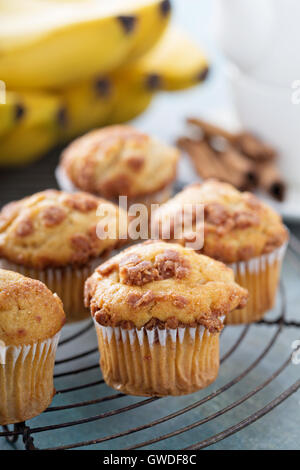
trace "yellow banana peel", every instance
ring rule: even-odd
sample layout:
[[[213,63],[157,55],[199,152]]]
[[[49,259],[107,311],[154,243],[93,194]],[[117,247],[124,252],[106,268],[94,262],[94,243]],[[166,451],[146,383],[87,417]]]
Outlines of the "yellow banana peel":
[[[118,73],[123,76],[123,80],[140,82],[151,89],[158,89],[172,91],[188,88],[197,84],[206,78],[208,71],[208,62],[203,52],[187,34],[177,27],[170,26],[156,46],[141,58],[133,63],[120,69]]]
[[[109,2],[98,0],[0,0],[0,79],[5,81],[9,88],[6,105],[0,105],[0,166],[25,164],[34,160],[58,143],[64,143],[92,129],[106,125],[126,122],[135,118],[149,107],[157,91],[162,90],[172,91],[189,87],[203,81],[208,71],[208,62],[202,51],[187,34],[175,27],[167,27],[170,16],[170,0],[113,0]]]
[[[129,61],[133,61],[141,57],[146,53],[153,48],[155,44],[159,41],[166,29],[169,23],[171,15],[171,0],[157,0],[146,6],[139,11],[137,15],[137,20],[134,43],[129,55]]]
[[[115,93],[115,89],[108,77],[100,77],[85,81],[67,88],[60,92],[61,97],[66,109],[67,119],[65,128],[62,130],[61,141],[65,142],[94,128],[105,125],[112,108]]]
[[[131,120],[143,113],[149,106],[155,94],[156,93],[135,82],[126,81],[119,77],[115,76],[111,78],[115,88],[115,93],[112,105],[111,112],[108,117],[106,125],[123,123]]]
[[[11,131],[24,117],[25,113],[25,109],[20,96],[16,93],[10,92],[6,92],[6,101],[4,104],[0,104],[0,139],[4,135]]]
[[[15,126],[12,130],[0,138],[0,166],[11,166],[30,163],[52,148],[56,144],[60,128],[64,125],[65,121],[64,109],[60,99],[52,94],[38,93],[20,93],[24,109],[24,117]]]
[[[150,12],[155,11],[161,12],[163,2],[156,0],[112,0],[108,1],[92,0],[55,1],[51,0],[0,0],[0,76],[9,88],[56,88],[87,79],[99,74],[104,74],[126,63],[130,56],[137,56],[145,52],[160,37],[169,15],[155,15],[155,22]]]

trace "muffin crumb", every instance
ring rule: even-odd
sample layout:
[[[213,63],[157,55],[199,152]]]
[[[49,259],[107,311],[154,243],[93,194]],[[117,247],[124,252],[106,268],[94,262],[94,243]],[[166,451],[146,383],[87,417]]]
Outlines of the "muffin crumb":
[[[30,344],[53,337],[60,330],[65,319],[65,315],[61,300],[53,295],[51,291],[41,282],[37,280],[28,278],[18,273],[2,269],[0,269],[0,341],[2,341],[7,345],[12,345],[17,346],[25,344]]]
[[[34,230],[34,227],[32,222],[31,219],[27,218],[23,218],[25,219],[21,219],[18,224],[16,230],[16,235],[19,237],[27,237],[33,234]]]
[[[174,233],[170,233],[173,240],[186,247],[196,239],[195,234],[201,234],[203,224],[197,225],[197,221],[192,218],[183,226],[181,217],[177,218],[177,214],[181,214],[187,205],[204,210],[204,245],[198,248],[199,252],[228,264],[248,260],[270,252],[283,245],[288,239],[287,231],[283,224],[280,216],[270,207],[262,202],[254,195],[248,192],[240,192],[229,184],[214,180],[207,180],[202,183],[196,183],[188,186],[167,202],[161,205],[155,212],[152,222],[154,228],[158,229],[159,235],[163,236],[162,229],[165,220],[174,220],[179,220],[179,228],[182,228],[182,234],[174,240]]]
[[[46,227],[53,227],[62,223],[66,217],[66,213],[62,208],[55,206],[51,206],[42,211],[41,215],[43,220]]]
[[[87,194],[79,193],[69,194],[65,199],[65,201],[66,205],[73,209],[83,213],[86,213],[91,211],[97,209],[99,202],[96,198]]]
[[[154,281],[167,279],[175,277],[177,279],[182,279],[188,275],[189,264],[187,259],[181,258],[176,251],[168,249],[163,252],[163,253],[156,256],[154,262],[141,260],[140,256],[132,255],[120,261],[120,279],[124,284],[140,286]]]
[[[114,125],[92,131],[77,139],[68,146],[64,151],[61,158],[59,169],[77,189],[102,196],[114,200],[121,195],[125,195],[132,199],[148,196],[166,188],[173,182],[176,176],[176,169],[179,156],[179,151],[174,147],[169,146],[128,125]]]
[[[155,295],[150,289],[143,294],[142,295],[135,293],[130,293],[127,298],[127,302],[132,306],[136,308],[141,306],[150,304],[154,299],[155,301]]]
[[[106,200],[84,193],[70,194],[64,191],[46,190],[5,206],[0,210],[0,257],[7,261],[35,269],[43,269],[57,267],[65,267],[71,265],[84,265],[94,259],[108,253],[126,238],[127,228],[127,215],[125,211]],[[116,227],[115,237],[97,237],[97,228],[112,221]],[[98,213],[97,208],[104,204],[105,210]]]
[[[87,281],[85,285],[85,304],[90,307],[91,313],[96,322],[104,326],[118,327],[131,329],[144,327],[149,330],[155,326],[159,328],[177,328],[183,326],[204,326],[212,333],[220,331],[223,327],[223,321],[221,317],[240,306],[244,306],[248,297],[247,291],[234,283],[234,272],[222,263],[199,254],[178,244],[170,244],[160,241],[156,241],[151,243],[147,242],[130,247],[96,269],[94,273]]]

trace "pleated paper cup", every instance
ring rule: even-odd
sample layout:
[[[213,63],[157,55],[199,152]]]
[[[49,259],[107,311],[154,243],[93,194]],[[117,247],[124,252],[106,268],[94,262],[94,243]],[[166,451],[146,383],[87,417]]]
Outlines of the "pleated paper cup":
[[[283,258],[286,250],[287,244],[285,244],[272,252],[249,260],[231,264],[230,267],[235,271],[235,279],[237,283],[249,291],[249,298],[246,307],[240,310],[235,310],[226,316],[226,324],[234,324],[249,323],[259,321],[265,313],[273,308],[276,296]]]
[[[58,268],[37,269],[31,268],[16,264],[4,259],[0,259],[0,268],[17,272],[25,276],[42,281],[52,292],[57,294],[63,302],[64,309],[66,316],[67,323],[77,322],[90,317],[89,309],[85,308],[83,301],[84,291],[84,284],[87,278],[94,272],[95,268],[106,260],[108,256],[104,256],[96,259],[84,267],[75,267],[69,266]]]
[[[134,329],[128,330],[118,327],[104,327],[95,322],[100,352],[100,364],[105,382],[118,391],[126,394],[142,396],[171,396],[189,394],[206,387],[217,378],[219,366],[219,334],[211,334],[203,326],[172,329]]]
[[[50,404],[54,395],[53,378],[53,373],[56,353],[60,332],[53,337],[43,341],[39,341],[31,345],[13,346],[5,346],[2,341],[0,345],[0,424],[3,425],[17,423],[33,418],[43,412]]]
[[[75,186],[67,175],[65,171],[61,166],[57,166],[55,170],[55,175],[56,179],[59,189],[70,193],[78,191],[78,188]]]

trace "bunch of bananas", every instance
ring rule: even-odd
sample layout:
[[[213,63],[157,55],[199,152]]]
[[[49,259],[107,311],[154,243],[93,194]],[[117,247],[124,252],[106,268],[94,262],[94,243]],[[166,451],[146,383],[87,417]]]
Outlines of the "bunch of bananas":
[[[185,33],[169,25],[171,6],[170,0],[112,0],[108,2],[100,0],[0,0],[0,80],[4,82],[7,90],[5,103],[0,104],[0,165],[13,165],[29,163],[59,143],[63,143],[93,128],[109,124],[125,122],[137,116],[147,108],[156,92],[163,90],[171,91],[189,87],[203,80],[208,70],[206,58],[202,52]]]

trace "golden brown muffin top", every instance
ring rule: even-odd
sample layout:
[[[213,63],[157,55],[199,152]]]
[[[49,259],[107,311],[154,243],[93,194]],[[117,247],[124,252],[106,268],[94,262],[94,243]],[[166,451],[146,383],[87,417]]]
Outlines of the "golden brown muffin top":
[[[60,331],[65,322],[65,316],[61,300],[46,287],[42,282],[25,277],[15,272],[0,269],[0,340],[7,345],[16,345],[31,344],[38,341],[42,341],[52,337]]]
[[[220,331],[222,327],[222,316],[227,314],[234,309],[245,306],[248,295],[247,291],[235,283],[233,271],[222,263],[198,254],[194,250],[175,244],[170,244],[159,241],[149,241],[130,247],[98,267],[93,275],[87,280],[85,288],[85,304],[91,308],[91,314],[98,323],[104,326],[120,326],[124,328],[141,327],[151,328],[156,325],[163,328],[176,328],[182,325],[191,325],[202,324],[212,332]]]
[[[42,269],[49,267],[72,265],[83,265],[91,260],[112,249],[119,243],[118,239],[111,238],[101,239],[97,236],[96,230],[109,224],[116,223],[116,235],[118,236],[119,212],[121,212],[120,222],[121,220],[120,233],[126,233],[126,227],[122,227],[128,217],[125,212],[109,202],[86,193],[79,192],[72,194],[55,190],[47,190],[6,205],[0,212],[0,256],[19,264]],[[105,211],[109,209],[109,216]],[[102,209],[102,215],[98,212]]]
[[[171,215],[171,223],[177,220],[176,215],[182,211],[185,204],[191,205],[194,209],[193,214],[197,213],[196,204],[202,204],[204,208],[204,245],[200,252],[206,255],[226,263],[248,260],[255,257],[272,252],[286,242],[288,238],[288,234],[279,215],[267,205],[263,203],[252,193],[239,191],[229,184],[207,179],[204,183],[196,183],[188,186],[156,211],[154,215],[154,225],[161,225],[165,219]],[[180,239],[175,241],[183,245],[188,245],[189,233],[203,230],[203,223],[196,224],[196,220],[192,220],[192,224],[184,227],[184,232]],[[175,233],[174,222],[171,226],[171,232]]]
[[[62,155],[60,166],[76,188],[109,198],[117,198],[120,194],[133,198],[153,193],[164,188],[174,180],[176,175],[176,168],[179,154],[177,149],[166,145],[128,125],[115,125],[92,131],[77,139],[66,148]]]

